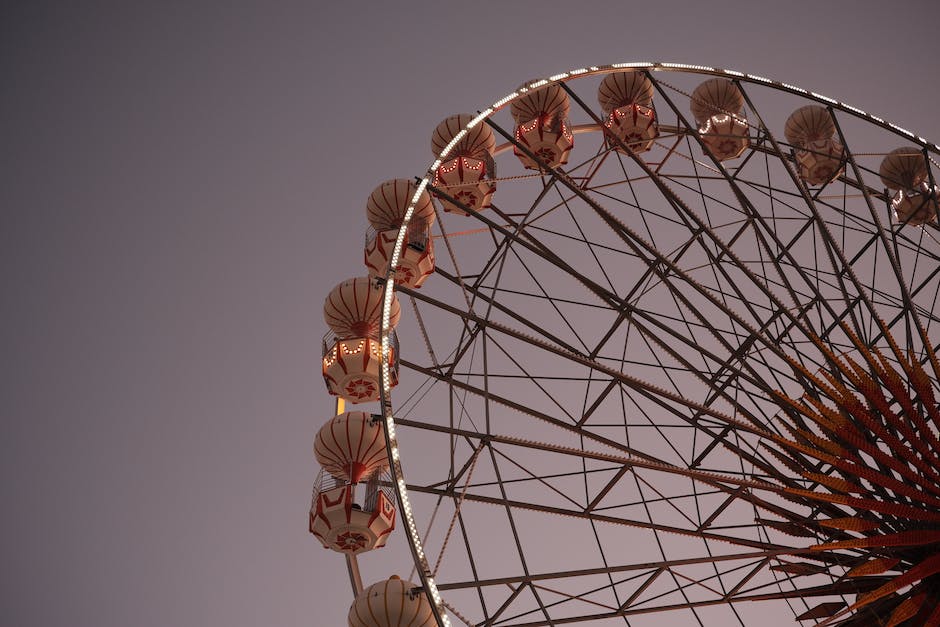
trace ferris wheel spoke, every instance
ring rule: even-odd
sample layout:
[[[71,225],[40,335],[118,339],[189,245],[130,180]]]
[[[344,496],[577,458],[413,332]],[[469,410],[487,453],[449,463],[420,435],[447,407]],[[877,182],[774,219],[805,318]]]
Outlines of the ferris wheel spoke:
[[[826,244],[825,249],[829,257],[831,266],[836,270],[836,276],[843,294],[848,294],[843,279],[844,275],[851,281],[868,313],[868,320],[877,325],[882,333],[886,332],[884,325],[869,298],[864,285],[853,270],[852,262],[846,259],[844,252],[819,212],[816,202],[809,194],[805,185],[798,177],[792,168],[785,167],[798,191],[799,190],[818,225],[818,230]],[[863,192],[877,226],[876,234],[884,245],[883,252],[888,255],[898,285],[903,290],[905,284],[898,265],[884,236],[884,230],[870,202],[870,198],[863,187]],[[790,164],[783,155],[773,134],[767,129],[745,90],[741,89],[745,99],[758,116],[759,121],[775,151],[786,167]],[[853,329],[862,336],[867,336],[867,330],[855,317],[854,308],[852,310]],[[854,158],[846,143],[843,143],[849,160],[854,164]],[[839,128],[836,116],[831,116],[838,132]],[[856,177],[861,180],[857,170]]]
[[[736,199],[747,212],[749,217],[762,227],[760,232],[771,238],[779,248],[780,244],[776,237],[774,229],[769,228],[762,215],[748,199],[741,189],[736,177],[729,174],[723,165],[712,157],[710,152],[702,143],[702,151],[711,158],[716,169],[723,174]],[[688,123],[668,94],[657,85],[658,91],[668,103],[678,118],[688,127]],[[813,201],[806,193],[805,187],[801,182],[795,181],[802,197],[812,212],[813,208]],[[782,160],[785,161],[772,135],[764,129],[773,146],[772,153]],[[802,267],[789,255],[789,247],[781,248],[786,253],[792,267],[798,269]],[[640,167],[647,168],[640,159],[635,159]],[[782,302],[777,301],[776,306],[785,308]],[[820,219],[818,228],[824,229],[824,225]],[[698,134],[691,133],[696,139],[701,143]],[[746,271],[746,267],[738,263],[738,267]],[[818,218],[818,213],[813,211],[814,215]],[[731,257],[737,261],[732,252]],[[826,303],[825,298],[819,302]],[[669,193],[665,188],[663,193]],[[812,285],[811,280],[807,284]],[[788,167],[787,171],[791,173]]]
[[[543,283],[537,278],[532,269],[528,266],[523,258],[516,251],[512,251],[519,265],[532,280],[532,284],[537,287],[540,293],[537,297],[549,304],[553,310],[557,313],[558,317],[563,323],[568,332],[576,339],[581,348],[577,349],[575,352],[582,354],[588,349],[587,345],[576,328],[567,317],[561,311],[553,298],[549,295],[549,291]],[[494,285],[493,289],[496,290],[497,286]]]
[[[520,565],[524,573],[528,574],[529,570],[526,557],[521,542],[517,524],[514,518],[514,508],[507,497],[505,486],[501,480],[499,466],[497,462],[495,452],[491,444],[487,442],[486,447],[490,455],[493,470],[496,476],[501,499],[494,501],[494,504],[501,504],[508,520]],[[547,620],[551,621],[550,614],[546,606],[538,592],[534,587],[531,587],[531,592],[540,609],[542,614]],[[467,499],[470,495],[465,493],[464,498]]]
[[[768,276],[766,269],[760,275],[767,286],[776,286],[785,290],[796,304],[804,303],[808,298],[814,300],[830,309],[833,316],[835,313],[815,287],[815,283],[812,279],[793,258],[793,249],[812,227],[812,221],[800,219],[803,223],[788,242],[781,241],[775,230],[767,225],[762,229],[754,231],[754,235],[759,245],[757,249],[759,253],[768,257],[767,263],[768,267],[776,269],[775,277]],[[793,270],[809,291],[798,291],[783,270],[785,262],[787,268]]]
[[[677,457],[685,459],[685,463],[692,467],[700,465],[708,454],[730,431],[726,424],[720,423],[716,426],[723,427],[720,432],[714,431],[709,427],[707,416],[701,411],[695,411],[691,416],[687,417],[682,413],[676,414],[691,426],[700,430],[708,436],[709,444],[696,460],[691,460],[691,452],[689,457],[685,457],[673,448]],[[599,405],[601,399],[612,390],[612,385],[608,385],[604,392],[600,395],[594,409]],[[662,430],[653,418],[649,416],[649,425],[658,431]],[[714,394],[702,404],[707,407],[719,394]],[[583,418],[577,421],[578,428],[583,428],[587,421]],[[661,406],[666,412],[675,411],[666,404]],[[595,429],[601,426],[601,420],[596,420],[596,424],[589,425]],[[725,385],[733,381],[734,377],[726,377]],[[669,442],[669,438],[664,433],[662,437],[664,442]],[[720,394],[723,390],[724,385],[716,387]],[[650,399],[659,404],[658,399],[654,397]],[[627,426],[626,419],[623,426]]]
[[[756,505],[770,512],[786,516],[786,512],[752,493],[741,493],[745,487],[763,486],[769,488],[770,484],[763,482],[754,483],[754,473],[748,473],[737,478],[726,472],[716,474],[705,469],[699,471],[667,464],[656,457],[639,451],[633,451],[622,457],[599,451],[581,450],[568,446],[547,442],[537,442],[497,433],[481,433],[444,425],[431,425],[399,418],[395,423],[403,426],[436,432],[473,441],[479,439],[518,449],[529,449],[564,456],[579,456],[583,459],[612,464],[606,467],[600,466],[596,471],[610,474],[612,478],[605,486],[597,491],[597,496],[592,499],[588,493],[583,509],[587,512],[598,510],[600,504],[615,485],[618,476],[623,477],[625,469],[645,468],[650,470],[694,479],[719,491],[735,496],[743,496]],[[768,471],[769,475],[787,485],[794,485],[776,471],[768,463],[738,449],[737,454],[750,458],[752,462]],[[731,503],[721,502],[702,524],[711,526],[717,517]],[[453,490],[457,479],[447,480],[443,491]],[[443,484],[435,483],[424,487],[436,489]],[[463,476],[462,470],[455,477]],[[469,458],[463,468],[471,462]],[[608,510],[613,505],[605,505]]]
[[[504,305],[493,295],[487,295],[478,287],[467,288],[473,297],[482,301],[518,323],[530,332],[540,334],[556,345],[572,353],[579,353],[579,350],[545,329],[535,324],[528,318],[518,313],[513,309]],[[427,297],[422,293],[416,292],[402,285],[399,289],[413,297],[436,306],[440,302]],[[438,267],[437,272],[444,278],[457,284],[456,278]]]
[[[595,263],[597,268],[601,273],[605,281],[607,286],[610,291],[616,293],[613,281],[609,275],[603,264],[598,257],[594,245],[590,243],[582,227],[575,218],[574,212],[568,202],[564,197],[560,190],[555,188],[561,198],[572,222],[574,224],[580,236],[580,241],[584,243],[586,248],[590,253]]]
[[[589,520],[657,532],[693,537],[706,541],[719,542],[742,547],[757,548],[766,551],[787,551],[793,555],[793,549],[780,545],[733,535],[699,531],[695,529],[620,517],[595,512],[587,513],[580,509],[573,509],[509,498],[505,496],[496,497],[468,492],[464,497],[465,503],[475,503],[499,506],[510,511],[529,511],[562,516],[576,519]],[[436,496],[450,496],[445,490],[421,485],[409,484],[407,489],[411,492]],[[807,554],[812,552],[807,548]],[[500,480],[499,485],[503,485]]]
[[[765,600],[780,600],[798,598],[810,598],[817,596],[833,594],[831,588],[824,587],[816,589],[805,589],[803,596],[793,592],[780,591],[759,594],[753,593],[730,596],[719,596],[703,600],[655,604],[648,601],[641,604],[632,604],[625,607],[612,608],[612,611],[580,615],[575,618],[556,618],[551,622],[540,621],[519,623],[514,621],[510,624],[527,627],[531,627],[555,624],[568,624],[576,622],[588,622],[620,617],[626,618],[664,611],[673,612],[700,609],[720,604],[733,604]],[[859,593],[867,591],[875,587],[876,582],[846,582],[837,589],[844,593]],[[647,576],[642,584],[635,586],[639,590],[633,594],[638,597],[666,571],[658,570]],[[695,586],[702,586],[700,581],[690,579],[690,583],[666,591],[657,596],[662,597]],[[630,583],[628,579],[620,582],[620,584]],[[731,574],[725,571],[724,576]],[[524,589],[524,585],[516,589]],[[523,614],[513,618],[522,617]]]
[[[492,321],[485,321],[471,314],[449,306],[434,300],[423,293],[402,287],[402,291],[411,296],[445,310],[470,322],[495,328],[527,343],[532,343],[533,338]],[[674,329],[669,325],[654,319],[655,329],[647,329],[643,331],[645,335],[657,341],[661,348],[681,360],[681,358],[669,344],[660,341],[663,335],[673,336],[677,341],[687,344],[690,348],[694,349],[698,346],[691,340],[676,333]],[[602,365],[595,360],[587,360],[584,355],[565,347],[564,342],[554,342],[568,355],[581,363],[600,370],[617,378],[622,376],[622,372]],[[453,375],[457,362],[456,358],[451,364],[448,375]],[[716,363],[723,363],[722,359],[715,355],[710,358]],[[700,354],[706,356],[710,354],[703,348],[699,348]],[[466,352],[467,345],[463,345],[462,349],[458,352],[458,356]],[[687,363],[684,365],[692,372],[698,372]],[[551,338],[550,334],[542,329],[542,335]],[[634,325],[641,329],[645,328],[634,320]],[[543,349],[547,347],[540,342],[535,345]],[[756,385],[760,379],[755,378],[750,381]],[[742,411],[747,411],[742,407],[738,407]],[[697,376],[707,377],[708,376],[699,374]],[[735,359],[734,353],[730,361]]]
[[[582,509],[587,514],[601,510],[599,504],[616,484],[617,477],[623,477],[625,468],[631,470],[645,468],[652,471],[692,478],[713,489],[733,497],[742,496],[760,508],[785,517],[793,515],[750,492],[742,492],[747,487],[763,486],[768,489],[771,484],[754,482],[752,473],[737,479],[726,473],[716,475],[707,471],[702,472],[666,464],[656,458],[638,451],[625,458],[600,451],[581,450],[557,444],[531,441],[511,436],[492,433],[482,434],[478,432],[441,425],[430,425],[402,419],[395,421],[401,426],[439,432],[472,440],[484,440],[491,443],[509,447],[535,450],[555,455],[579,457],[583,459],[612,464],[606,468],[598,467],[597,471],[611,474],[612,478],[588,504],[589,493],[586,497],[586,503]],[[713,512],[695,528],[699,531],[714,524],[716,519],[731,503],[726,500],[716,505]],[[423,489],[444,493],[453,492],[456,481],[448,481],[448,486],[440,488],[435,484],[424,486]],[[785,485],[792,484],[765,462],[753,461],[771,472],[771,476],[779,480]],[[606,504],[603,509],[615,508],[620,505]],[[569,476],[556,473],[554,477]],[[478,483],[476,487],[485,487]]]
[[[707,232],[711,235],[711,239],[717,243],[721,251],[721,255],[726,254],[738,263],[738,267],[742,266],[739,260],[735,259],[734,255],[729,246],[720,241],[706,224],[700,219],[695,216],[695,221],[697,228],[703,232]],[[660,187],[676,207],[681,207],[686,214],[692,214],[689,210],[679,198],[669,192],[667,187],[663,181],[658,178],[652,171],[647,171],[651,178],[659,181]],[[736,283],[725,274],[726,278],[738,294],[740,301],[749,307],[749,302],[737,288]],[[732,313],[727,307],[724,307],[725,312],[730,317],[740,323],[743,322],[737,315]],[[777,305],[780,311],[786,311],[786,308],[781,306],[782,304],[777,301]],[[754,314],[752,309],[752,314],[755,319],[760,319],[760,317]],[[721,257],[711,259],[716,263]],[[752,280],[756,277],[751,276]],[[704,246],[703,249],[708,250]]]
[[[872,194],[866,186],[862,186],[861,190],[872,219],[877,226],[877,235],[883,243],[885,252],[889,260],[904,303],[914,303],[914,295],[919,289],[911,290],[903,275],[899,258],[898,259],[897,235],[895,231],[891,231],[889,238],[876,209]],[[901,310],[898,316],[903,315],[915,328],[921,342],[928,344],[925,334],[926,330],[919,311],[915,307],[909,306]],[[833,115],[833,120],[841,141],[846,148],[847,159],[853,170],[857,179],[861,181],[861,172],[852,150],[848,148],[849,144],[835,115]],[[916,262],[921,255],[916,254],[914,267],[916,270]],[[915,245],[914,250],[919,252],[922,248]],[[888,330],[883,328],[879,330],[883,335]],[[937,272],[936,268],[930,278]],[[892,321],[888,328],[894,326]],[[910,279],[913,281],[913,271]]]
[[[592,292],[604,302],[614,305],[617,301],[616,296],[575,270],[545,245],[534,239],[529,231],[524,232],[527,237],[522,237],[522,232],[517,223],[505,216],[509,225],[514,228],[516,232],[512,231],[479,213],[475,216],[485,223],[492,231],[500,233],[504,238],[524,247],[534,254],[553,264],[564,273],[581,281],[586,288]]]
[[[701,286],[685,277],[683,272],[670,263],[654,248],[645,242],[608,212],[573,185],[566,176],[562,175],[558,179],[575,193],[581,196],[583,200],[603,218],[618,234],[624,242],[638,254],[641,246],[645,252],[653,254],[657,261],[674,272],[685,278],[692,286],[701,291]],[[686,214],[690,213],[688,208],[659,180],[660,189],[673,205],[682,207]],[[509,134],[491,121],[487,120],[490,125],[510,141],[518,144]],[[638,159],[634,159],[650,176],[651,172],[647,166]],[[736,317],[733,313],[725,308],[725,314]],[[700,220],[696,220],[699,228],[704,228]],[[552,170],[558,175],[560,171],[556,168]],[[777,306],[786,311],[778,301]],[[712,299],[712,303],[721,307],[720,303],[716,303]],[[729,251],[728,255],[735,255]],[[696,310],[693,305],[692,310]]]
[[[725,416],[716,413],[700,403],[692,402],[675,393],[668,393],[659,387],[651,386],[640,379],[624,374],[621,370],[606,366],[596,361],[587,359],[580,355],[566,351],[516,331],[510,328],[492,321],[483,321],[470,314],[439,303],[439,306],[448,310],[453,314],[486,326],[523,342],[541,350],[561,356],[581,365],[600,372],[618,380],[641,393],[650,395],[658,401],[667,398],[678,407],[686,407],[703,415],[710,415],[721,420],[726,420]],[[417,298],[425,297],[414,293]],[[744,408],[740,407],[740,411],[748,411]],[[416,366],[409,362],[409,367]],[[424,372],[431,372],[425,368]]]

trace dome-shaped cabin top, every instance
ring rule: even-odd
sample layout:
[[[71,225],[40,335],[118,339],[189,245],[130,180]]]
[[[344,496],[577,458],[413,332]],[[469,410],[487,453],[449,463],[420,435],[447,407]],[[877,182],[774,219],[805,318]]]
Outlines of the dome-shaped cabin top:
[[[606,75],[599,86],[598,93],[598,101],[605,115],[609,115],[613,110],[626,106],[635,104],[649,107],[652,103],[654,92],[654,88],[648,77],[640,72],[618,72]]]
[[[721,78],[713,78],[698,85],[692,94],[690,106],[694,119],[700,124],[717,114],[727,114],[736,115],[740,113],[743,107],[744,101],[743,95],[735,84],[729,80]]]
[[[379,419],[373,419],[373,415],[366,412],[352,411],[334,416],[319,429],[314,444],[314,453],[321,466],[334,477],[356,483],[367,477],[386,469],[389,465],[384,432]]]
[[[925,182],[929,175],[927,164],[922,151],[914,147],[900,147],[893,150],[883,159],[879,169],[879,175],[883,184],[893,190],[906,189],[910,190]]]
[[[393,576],[387,580],[378,582],[365,589],[357,596],[350,609],[348,616],[348,627],[431,627],[435,622],[432,610],[425,594],[419,591],[416,584],[401,579],[397,576]]]
[[[332,289],[324,302],[324,319],[338,338],[369,338],[378,339],[380,331],[384,289],[383,283],[369,277],[358,277],[343,281]],[[389,324],[392,329],[397,325],[400,317],[400,307],[397,296],[393,294]]]
[[[569,96],[560,85],[556,83],[530,91],[513,101],[510,108],[510,112],[517,125],[539,118],[545,118],[553,120],[562,120],[567,119],[570,108]]]
[[[835,124],[828,109],[818,105],[806,105],[795,110],[788,118],[785,124],[784,134],[788,142],[792,145],[800,147],[808,143],[831,138],[836,132]]]
[[[495,137],[492,130],[484,121],[471,128],[468,132],[448,155],[449,159],[461,156],[477,159],[484,159],[494,153],[496,144]],[[453,139],[475,116],[468,114],[455,114],[444,119],[434,130],[431,143],[433,155],[440,157],[442,152]]]
[[[372,227],[379,231],[391,230],[399,228],[403,222],[406,211],[418,188],[417,183],[409,179],[391,179],[382,183],[373,190],[368,199],[366,205],[367,218]],[[435,216],[433,202],[430,195],[425,191],[420,195],[411,220],[420,220],[428,224],[433,223]]]

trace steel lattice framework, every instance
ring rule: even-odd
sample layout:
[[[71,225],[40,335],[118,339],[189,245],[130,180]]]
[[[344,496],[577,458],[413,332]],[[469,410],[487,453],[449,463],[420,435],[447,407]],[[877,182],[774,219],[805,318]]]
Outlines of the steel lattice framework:
[[[876,349],[892,364],[903,354],[916,364],[928,363],[934,350],[928,337],[939,338],[940,247],[936,222],[920,226],[897,222],[877,173],[881,156],[899,145],[915,145],[932,164],[940,148],[854,108],[792,86],[737,72],[675,64],[623,64],[578,70],[528,84],[480,114],[473,124],[489,124],[501,139],[493,207],[466,217],[437,216],[435,275],[419,289],[395,288],[408,318],[397,329],[402,348],[400,384],[382,399],[394,480],[420,577],[442,621],[482,625],[662,625],[664,611],[676,625],[748,625],[767,620],[759,600],[779,600],[801,618],[854,620],[838,611],[887,581],[884,573],[846,577],[846,572],[872,556],[848,542],[821,551],[818,545],[871,533],[821,526],[818,520],[854,516],[860,508],[807,498],[845,478],[836,465],[787,448],[795,426],[807,422],[785,399],[820,398],[819,388],[806,382],[839,372],[839,358],[863,364]],[[575,147],[567,164],[540,172],[524,172],[511,151],[525,151],[500,113],[515,97],[547,83],[560,83],[570,98]],[[627,69],[645,73],[654,85],[659,134],[651,150],[637,155],[603,130],[603,119],[591,104],[599,75]],[[738,159],[718,162],[704,146],[689,112],[690,91],[709,74],[731,79],[744,95],[750,145]],[[845,153],[844,172],[826,185],[808,186],[797,174],[793,151],[780,132],[788,113],[809,101],[828,107]],[[446,187],[429,186],[437,161],[421,185],[455,204]],[[872,500],[885,500],[885,490],[859,479]]]

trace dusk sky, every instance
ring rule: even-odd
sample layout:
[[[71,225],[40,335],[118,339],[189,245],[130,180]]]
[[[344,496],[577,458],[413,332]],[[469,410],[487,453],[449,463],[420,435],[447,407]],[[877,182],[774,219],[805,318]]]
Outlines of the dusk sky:
[[[480,110],[527,80],[586,65],[634,61],[675,61],[741,70],[804,87],[873,113],[933,141],[940,141],[939,4],[930,0],[801,2],[523,2],[326,2],[6,2],[0,10],[0,178],[0,348],[0,496],[4,513],[0,543],[0,624],[18,627],[251,627],[263,625],[322,627],[342,626],[352,597],[343,557],[322,549],[306,529],[310,490],[318,468],[311,449],[316,430],[334,411],[319,372],[323,298],[340,280],[361,275],[365,202],[374,187],[387,178],[422,176],[432,159],[429,146],[432,128],[448,114]],[[361,558],[365,583],[412,570],[400,529],[376,562]]]

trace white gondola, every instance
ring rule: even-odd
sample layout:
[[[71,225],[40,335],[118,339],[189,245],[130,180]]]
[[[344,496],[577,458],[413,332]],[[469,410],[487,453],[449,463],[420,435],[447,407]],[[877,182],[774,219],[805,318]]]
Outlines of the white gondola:
[[[824,107],[817,105],[806,105],[794,111],[786,121],[784,132],[787,141],[794,147],[799,176],[810,185],[817,186],[827,184],[843,173],[845,163],[844,148],[840,142],[834,138],[836,128],[830,112]]]
[[[634,153],[640,153],[650,150],[659,134],[655,111],[652,106],[653,86],[651,82],[642,72],[619,72],[606,75],[598,90],[598,101],[605,115],[604,126],[617,141],[608,141],[608,145],[621,152],[626,152],[622,145]]]
[[[368,277],[360,277],[343,281],[331,291],[324,304],[324,317],[331,330],[323,339],[323,375],[329,392],[353,403],[376,401],[380,398],[379,385],[381,342],[379,337],[384,287],[379,280]],[[387,358],[391,385],[397,385],[398,361],[397,338],[393,335]],[[394,294],[389,325],[393,329],[400,317],[400,307]]]
[[[382,278],[386,276],[394,248],[406,211],[417,191],[417,184],[407,179],[392,179],[377,186],[368,198],[366,209],[370,227],[367,232],[364,253],[364,260],[370,276]],[[430,195],[423,191],[419,198],[408,226],[393,280],[398,284],[417,289],[434,271],[434,254],[431,227],[435,219],[434,205]]]
[[[737,86],[728,79],[714,78],[701,83],[694,91],[691,100],[691,111],[698,125],[698,130],[702,143],[717,161],[725,161],[739,157],[749,145],[750,141],[747,121],[742,112],[744,101],[743,96]]]
[[[512,103],[510,111],[515,123],[514,136],[519,145],[514,147],[514,153],[526,169],[544,171],[567,163],[569,154],[574,145],[574,139],[568,120],[568,115],[570,106],[567,94],[560,85],[555,84],[532,91]]]
[[[488,208],[496,188],[493,156],[495,149],[495,137],[487,124],[477,124],[464,135],[450,151],[436,171],[432,184],[439,192],[435,192],[445,211],[468,216],[468,209],[477,212]],[[445,119],[436,127],[432,137],[432,151],[436,157],[441,157],[444,150],[473,119],[471,114],[456,114]]]
[[[940,186],[929,184],[930,174],[927,161],[922,151],[913,147],[901,147],[892,151],[883,159],[878,173],[885,186],[895,192],[891,205],[896,220],[902,224],[919,225],[936,222],[938,214],[938,197],[940,197]]]

